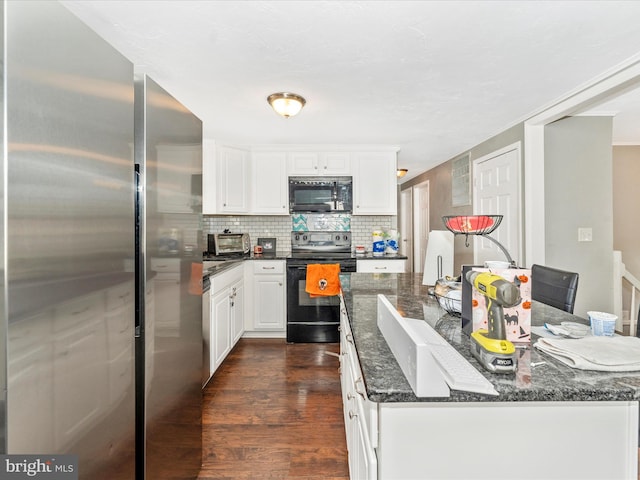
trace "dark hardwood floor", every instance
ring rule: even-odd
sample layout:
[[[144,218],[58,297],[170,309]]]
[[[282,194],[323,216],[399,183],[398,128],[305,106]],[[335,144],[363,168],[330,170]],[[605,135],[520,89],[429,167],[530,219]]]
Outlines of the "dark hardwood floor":
[[[241,339],[204,389],[203,414],[203,467],[198,479],[227,479],[240,480],[249,479],[344,480],[349,478],[339,376],[338,344],[288,344],[282,339]]]

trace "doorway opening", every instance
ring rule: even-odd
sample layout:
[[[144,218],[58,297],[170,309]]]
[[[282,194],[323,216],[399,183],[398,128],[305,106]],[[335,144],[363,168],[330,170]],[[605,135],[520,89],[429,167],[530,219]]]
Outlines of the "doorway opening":
[[[412,204],[413,242],[413,247],[412,251],[413,259],[413,272],[422,274],[425,260],[429,229],[429,180],[412,187],[413,192],[412,196],[413,200]]]

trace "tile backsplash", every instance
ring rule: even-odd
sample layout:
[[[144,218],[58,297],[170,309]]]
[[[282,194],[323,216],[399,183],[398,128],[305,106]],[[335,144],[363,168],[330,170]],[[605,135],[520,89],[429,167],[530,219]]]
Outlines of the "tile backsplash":
[[[211,233],[220,233],[227,229],[233,232],[249,233],[252,245],[256,244],[259,237],[275,237],[277,241],[277,249],[280,254],[290,253],[291,245],[290,238],[294,223],[291,216],[214,216],[204,215],[203,220],[203,245],[206,245],[206,234]],[[397,216],[351,216],[350,227],[352,234],[352,245],[365,245],[370,251],[372,243],[372,231],[378,229],[384,230],[397,229]]]
[[[300,232],[311,231],[351,231],[351,214],[294,214],[291,216],[292,226],[292,231]]]

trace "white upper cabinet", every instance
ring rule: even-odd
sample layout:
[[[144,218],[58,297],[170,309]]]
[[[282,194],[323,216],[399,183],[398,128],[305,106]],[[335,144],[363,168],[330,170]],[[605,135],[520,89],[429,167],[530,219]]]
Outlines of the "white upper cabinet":
[[[289,215],[288,202],[287,157],[286,152],[254,152],[252,154],[252,171],[253,179],[251,209],[251,213],[270,215]]]
[[[216,147],[216,186],[217,193],[216,200],[218,213],[229,214],[249,212],[249,194],[250,172],[250,155],[248,151],[236,148],[223,146]]]
[[[395,152],[381,152],[358,152],[353,154],[353,163],[354,215],[397,215],[397,186],[396,169],[397,161]]]
[[[291,176],[312,176],[317,175],[321,176],[336,175],[351,175],[351,152],[289,152],[288,173]]]
[[[288,190],[288,178],[292,176],[353,176],[354,215],[397,215],[397,201],[396,150],[388,146],[380,148],[352,146],[350,151],[346,146],[336,146],[335,150],[324,151],[316,146],[310,145],[293,148],[284,145],[257,146],[250,151],[241,148],[218,145],[212,140],[203,140],[203,214],[276,215],[289,215]]]

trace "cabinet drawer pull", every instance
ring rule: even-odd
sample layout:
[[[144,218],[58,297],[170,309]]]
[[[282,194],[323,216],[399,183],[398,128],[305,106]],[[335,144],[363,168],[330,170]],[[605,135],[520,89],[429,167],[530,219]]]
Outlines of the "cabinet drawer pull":
[[[385,270],[388,268],[385,266],[375,266],[374,269],[381,270],[379,269]]]
[[[366,399],[366,394],[364,390],[360,390],[358,387],[358,383],[360,382],[363,383],[362,377],[359,377],[354,383],[355,391],[365,399]]]
[[[263,267],[265,266],[261,267],[264,270],[274,270],[275,268],[274,266],[268,267]]]

